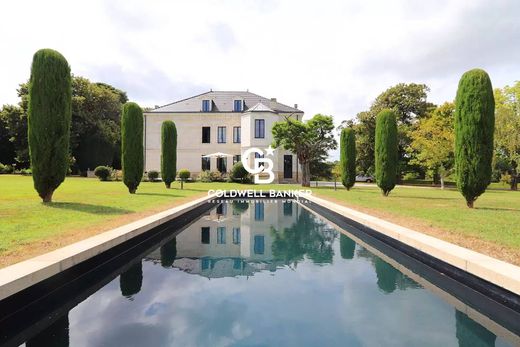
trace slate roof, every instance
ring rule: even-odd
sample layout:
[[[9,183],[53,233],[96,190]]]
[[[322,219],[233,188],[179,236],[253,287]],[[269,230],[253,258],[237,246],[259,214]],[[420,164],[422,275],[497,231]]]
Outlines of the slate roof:
[[[146,113],[181,113],[202,112],[202,100],[212,100],[212,112],[233,112],[234,100],[240,99],[244,101],[244,111],[254,107],[260,108],[259,103],[264,107],[276,113],[304,113],[300,110],[286,105],[271,99],[263,97],[248,91],[210,91],[205,93],[181,100],[151,110]]]

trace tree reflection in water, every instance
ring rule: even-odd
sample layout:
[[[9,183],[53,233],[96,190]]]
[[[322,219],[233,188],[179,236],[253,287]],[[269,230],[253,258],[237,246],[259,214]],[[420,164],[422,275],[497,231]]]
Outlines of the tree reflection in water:
[[[143,278],[142,262],[140,260],[134,264],[127,270],[120,275],[120,287],[121,293],[124,297],[130,298],[134,295],[140,292],[142,286]]]
[[[354,258],[355,249],[356,243],[351,239],[345,235],[344,234],[340,234],[340,250],[341,256],[343,259],[350,260]]]
[[[28,340],[27,340],[25,345],[28,347],[40,347],[44,346],[55,347],[65,347],[69,346],[69,322],[68,313],[54,322],[54,323],[45,329]]]
[[[457,310],[455,311],[456,323],[456,336],[459,343],[459,347],[491,347],[495,345],[496,336],[488,330],[470,318],[465,314]]]
[[[173,238],[173,239],[165,243],[160,249],[161,262],[161,266],[165,268],[169,268],[173,266],[176,257],[177,251],[177,243],[176,238]]]
[[[275,260],[280,261],[287,265],[293,264],[294,266],[306,256],[317,264],[331,263],[334,253],[332,245],[338,234],[334,229],[318,219],[307,211],[303,210],[297,217],[296,221],[291,227],[281,230],[271,227],[271,234],[273,238],[272,251]]]

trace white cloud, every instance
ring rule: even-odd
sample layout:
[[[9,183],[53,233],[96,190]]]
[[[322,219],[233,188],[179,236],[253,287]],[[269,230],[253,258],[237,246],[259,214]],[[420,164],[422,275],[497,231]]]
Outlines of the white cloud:
[[[250,90],[267,97],[275,97],[289,105],[296,103],[310,116],[316,113],[332,114],[337,124],[369,107],[371,101],[386,88],[400,82],[427,83],[431,88],[430,100],[437,103],[453,99],[459,76],[467,69],[478,66],[488,70],[495,86],[510,84],[519,79],[520,40],[519,3],[513,0],[459,2],[451,1],[325,1],[217,1],[175,2],[163,0],[152,1],[97,1],[79,2],[55,1],[51,3],[35,1],[1,3],[0,37],[3,50],[0,72],[0,103],[15,103],[17,85],[28,78],[32,54],[39,48],[50,47],[59,50],[68,59],[74,73],[96,80],[105,81],[127,91],[130,98],[146,106],[163,104],[213,88],[223,90]]]

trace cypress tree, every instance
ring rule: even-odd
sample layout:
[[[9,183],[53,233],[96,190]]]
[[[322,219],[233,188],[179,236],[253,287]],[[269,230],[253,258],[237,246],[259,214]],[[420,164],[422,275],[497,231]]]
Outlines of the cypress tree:
[[[170,188],[172,182],[175,181],[176,173],[177,145],[177,132],[175,124],[173,121],[166,121],[162,123],[161,132],[161,138],[162,142],[161,151],[161,177],[167,188]]]
[[[122,162],[123,180],[128,189],[131,194],[135,193],[142,179],[144,166],[143,141],[143,114],[141,109],[135,102],[128,102],[123,106],[122,115],[121,128],[122,136],[121,140],[122,144]]]
[[[397,126],[395,113],[389,109],[384,109],[378,114],[376,122],[375,145],[375,172],[377,185],[380,187],[384,196],[388,196],[389,192],[395,187],[397,176],[398,156]]]
[[[64,180],[69,166],[69,146],[71,115],[71,97],[72,93],[70,68],[68,62],[59,52],[49,49],[41,49],[34,54],[31,69],[31,75],[29,85],[28,128],[28,138],[30,157],[34,186],[44,203],[51,202],[53,193]]]
[[[349,190],[353,187],[355,183],[356,171],[356,154],[355,133],[352,128],[344,128],[341,133],[340,142],[340,160],[341,172],[342,184]]]
[[[456,98],[455,121],[455,164],[457,179],[457,187],[465,198],[469,208],[473,208],[474,201],[483,193],[491,181],[494,133],[494,113],[495,105],[491,81],[487,73],[480,69],[473,69],[463,74],[459,82]]]

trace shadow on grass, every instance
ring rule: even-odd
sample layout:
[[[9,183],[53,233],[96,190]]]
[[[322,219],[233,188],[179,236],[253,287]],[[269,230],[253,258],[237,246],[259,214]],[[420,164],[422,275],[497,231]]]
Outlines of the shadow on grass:
[[[93,214],[112,215],[120,215],[124,214],[133,213],[134,211],[119,208],[100,205],[95,205],[82,203],[68,202],[51,202],[53,203],[45,204],[45,206],[53,208],[69,210]]]
[[[179,197],[184,197],[181,195],[172,194],[162,193],[142,193],[136,192],[135,196],[136,195],[147,196],[160,196],[176,198]]]
[[[475,207],[476,210],[480,210],[497,211],[509,211],[514,212],[519,211],[520,213],[520,209],[514,208],[507,208],[489,207]]]

